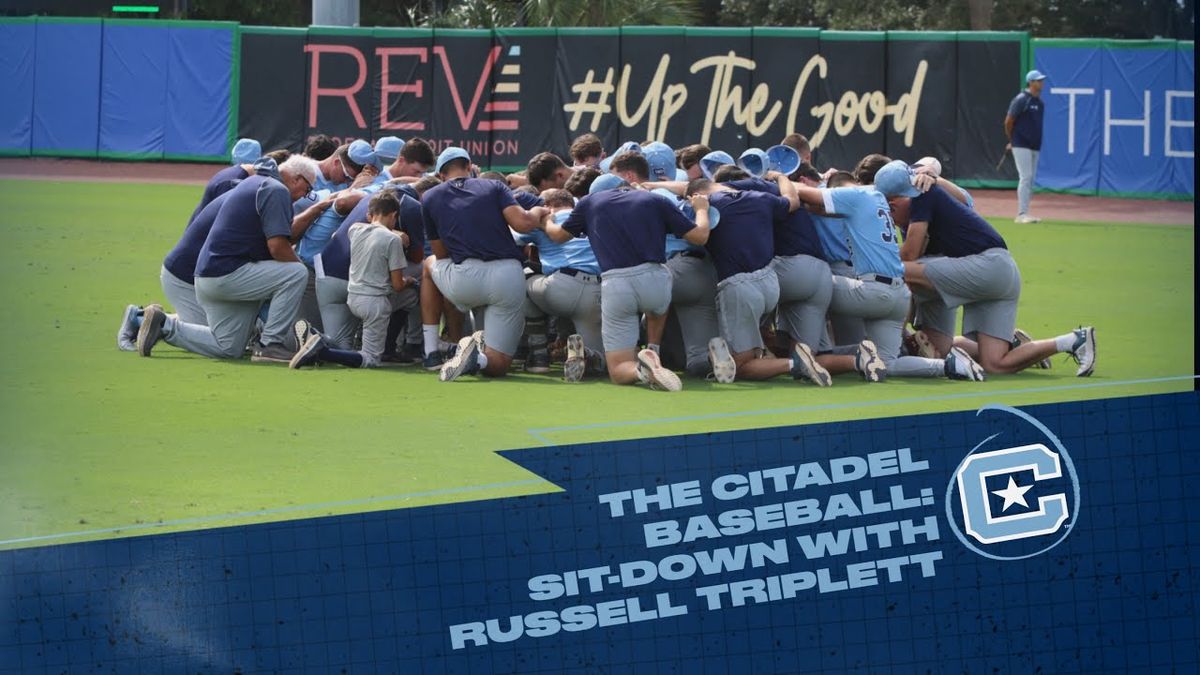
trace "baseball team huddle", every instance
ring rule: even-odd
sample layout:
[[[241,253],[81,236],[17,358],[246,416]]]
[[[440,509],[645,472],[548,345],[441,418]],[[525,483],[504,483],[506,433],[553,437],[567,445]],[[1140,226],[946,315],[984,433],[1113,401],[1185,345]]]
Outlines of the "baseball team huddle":
[[[868,154],[851,171],[814,169],[807,139],[795,133],[768,150],[750,149],[737,158],[698,144],[675,150],[660,142],[625,142],[610,157],[597,136],[585,133],[571,145],[571,164],[551,152],[538,153],[519,174],[481,173],[463,148],[447,147],[438,155],[427,141],[392,137],[341,144],[316,136],[301,155],[279,150],[263,154],[258,142],[242,138],[233,150],[233,164],[214,175],[161,270],[162,291],[174,314],[157,304],[126,306],[117,336],[118,348],[149,356],[159,341],[206,357],[284,362],[296,369],[328,362],[351,367],[420,364],[446,382],[473,375],[504,376],[517,360],[528,373],[548,373],[558,358],[567,383],[606,374],[612,382],[675,392],[683,387],[677,371],[723,383],[787,376],[826,387],[845,372],[875,383],[894,376],[981,381],[989,374],[1050,367],[1050,356],[1066,352],[1078,363],[1077,376],[1090,376],[1096,361],[1095,330],[1087,326],[1037,341],[1016,326],[1021,276],[1002,236],[974,210],[971,195],[944,177],[935,158],[913,163]]]

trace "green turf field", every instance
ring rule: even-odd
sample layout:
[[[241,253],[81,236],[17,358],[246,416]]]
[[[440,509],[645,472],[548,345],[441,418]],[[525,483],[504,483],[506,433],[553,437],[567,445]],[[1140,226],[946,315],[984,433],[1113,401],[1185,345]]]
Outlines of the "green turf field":
[[[414,369],[355,371],[331,367],[295,372],[277,366],[206,360],[162,344],[149,360],[115,350],[114,336],[124,304],[161,301],[158,278],[161,259],[178,237],[201,189],[186,186],[0,181],[4,207],[0,222],[0,317],[5,327],[0,339],[0,548],[526,494],[556,489],[496,455],[493,451],[549,443],[566,443],[970,409],[986,403],[1025,404],[1191,390],[1194,367],[1194,233],[1191,227],[1048,222],[1032,226],[997,222],[1019,262],[1025,283],[1018,324],[1037,337],[1056,335],[1083,323],[1096,325],[1099,357],[1093,378],[1075,379],[1073,365],[1059,356],[1053,369],[971,383],[909,380],[870,385],[842,375],[828,391],[784,380],[763,384],[716,385],[689,379],[679,395],[592,382],[569,386],[551,377],[519,374],[504,380],[438,383],[435,375]]]

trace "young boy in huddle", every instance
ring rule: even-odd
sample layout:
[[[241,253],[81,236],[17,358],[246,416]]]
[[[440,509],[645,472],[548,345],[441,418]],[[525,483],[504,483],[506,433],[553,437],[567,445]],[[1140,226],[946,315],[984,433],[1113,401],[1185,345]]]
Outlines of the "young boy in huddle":
[[[395,310],[396,295],[416,281],[403,275],[407,264],[404,252],[408,236],[399,230],[399,201],[392,191],[380,191],[371,197],[368,207],[369,223],[353,223],[348,232],[351,245],[347,306],[353,315],[362,321],[362,345],[360,351],[334,349],[326,346],[324,337],[318,333],[309,337],[290,362],[290,367],[294,369],[324,361],[351,367],[378,367],[384,349],[390,316]]]

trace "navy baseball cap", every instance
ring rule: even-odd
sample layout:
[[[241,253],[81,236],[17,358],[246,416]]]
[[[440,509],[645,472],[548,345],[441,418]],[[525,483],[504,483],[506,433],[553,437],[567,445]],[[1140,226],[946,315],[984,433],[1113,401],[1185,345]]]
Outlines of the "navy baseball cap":
[[[274,178],[277,180],[282,180],[276,161],[270,157],[262,157],[256,159],[253,164],[253,168],[256,175],[267,176]]]
[[[232,164],[251,164],[258,160],[262,155],[261,145],[257,140],[248,138],[241,138],[235,144],[231,153]]]
[[[910,166],[901,160],[894,160],[880,169],[876,174],[874,184],[877,190],[887,196],[918,197],[921,193],[912,183],[915,174]]]
[[[605,173],[598,177],[594,180],[589,188],[589,194],[593,194],[604,191],[618,188],[626,184],[625,180],[614,174],[609,174]]]
[[[436,160],[434,172],[441,173],[442,169],[448,162],[458,159],[465,159],[470,163],[470,156],[462,147],[451,146],[442,151]]]
[[[1026,82],[1029,83],[1034,81],[1038,81],[1046,79],[1046,75],[1035,69],[1030,71],[1026,75]]]

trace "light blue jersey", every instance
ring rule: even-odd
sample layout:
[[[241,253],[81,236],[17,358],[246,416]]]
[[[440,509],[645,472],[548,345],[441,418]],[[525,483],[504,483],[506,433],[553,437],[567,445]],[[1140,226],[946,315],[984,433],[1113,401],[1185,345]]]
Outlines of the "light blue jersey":
[[[313,266],[313,257],[320,253],[328,243],[333,234],[341,224],[346,214],[338,214],[333,206],[330,206],[311,223],[296,248],[297,257],[308,266]],[[329,196],[330,192],[325,190],[317,191],[318,199],[324,199]]]
[[[587,274],[600,275],[600,268],[590,243],[586,237],[575,237],[562,244],[554,242],[543,231],[535,229],[529,233],[517,235],[516,240],[522,244],[531,243],[537,246],[543,274],[549,275],[560,269],[567,268],[574,269]],[[572,211],[557,211],[552,218],[559,224],[565,223]]]
[[[692,244],[689,242],[670,233],[666,234],[665,248],[666,258],[669,259],[675,255],[687,251],[704,251],[704,247]],[[686,202],[673,193],[663,188],[657,188],[651,192],[670,201],[682,210],[683,206]]]
[[[851,254],[847,244],[844,223],[844,218],[814,214],[810,214],[819,237],[826,261],[831,263],[842,262],[850,262]]]
[[[903,279],[904,269],[900,259],[897,233],[886,198],[872,187],[844,187],[822,190],[826,212],[844,215],[843,224],[850,246],[851,258],[856,274],[873,274]]]
[[[313,184],[313,190],[318,191],[325,190],[333,192],[348,188],[350,184],[349,181],[341,183],[334,183],[327,178],[320,170],[317,170],[316,180]]]

